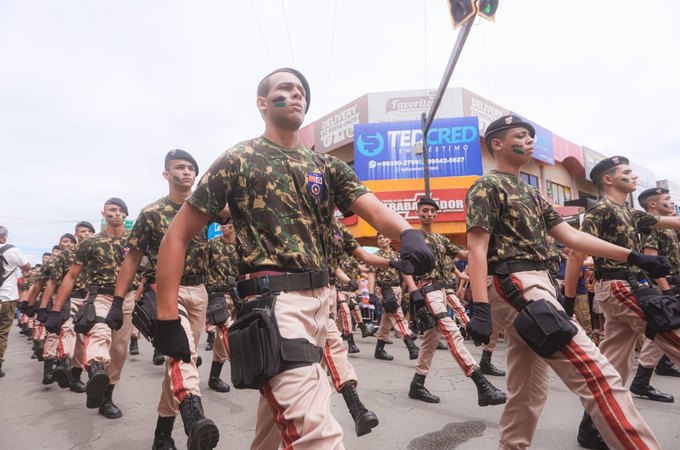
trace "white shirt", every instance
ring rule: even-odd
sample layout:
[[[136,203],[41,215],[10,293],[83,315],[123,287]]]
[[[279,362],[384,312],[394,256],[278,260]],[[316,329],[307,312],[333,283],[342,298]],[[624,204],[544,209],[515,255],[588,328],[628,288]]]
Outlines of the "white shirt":
[[[22,251],[15,247],[13,247],[5,251],[2,256],[8,262],[4,263],[4,276],[9,275],[0,288],[0,301],[3,302],[17,300],[19,296],[17,281],[21,274],[21,270],[18,268],[30,263]]]

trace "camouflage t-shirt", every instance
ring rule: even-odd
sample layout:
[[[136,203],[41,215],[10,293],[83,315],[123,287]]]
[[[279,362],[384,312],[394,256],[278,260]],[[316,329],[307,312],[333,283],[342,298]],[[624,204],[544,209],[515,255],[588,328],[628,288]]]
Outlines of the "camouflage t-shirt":
[[[181,205],[173,203],[166,196],[144,207],[141,211],[128,237],[127,244],[129,248],[138,250],[149,258],[148,274],[153,276],[157,267],[158,255],[161,241],[165,235],[170,224],[181,207]],[[183,275],[202,276],[207,275],[208,253],[207,227],[191,239],[186,251]]]
[[[333,156],[313,152],[301,145],[293,149],[282,148],[262,137],[258,137],[238,144],[221,155],[204,175],[188,202],[209,216],[214,217],[228,203],[237,235],[239,258],[239,272],[243,274],[265,269],[274,269],[290,271],[313,271],[327,268],[329,242],[335,205],[344,213],[355,200],[369,191],[359,180],[350,167]]]
[[[433,270],[429,273],[419,277],[413,277],[416,279],[433,279],[447,283],[451,283],[451,278],[446,279],[447,273],[451,274],[451,269],[450,265],[452,260],[462,249],[455,245],[445,236],[438,233],[433,232],[431,233],[425,233],[425,241],[435,257],[435,265]]]
[[[26,277],[20,287],[21,291],[28,291],[35,282],[35,280],[33,276],[28,276],[30,277]]]
[[[637,251],[642,250],[638,232],[646,233],[650,231],[652,226],[658,221],[658,217],[629,207],[620,205],[608,198],[604,198],[596,203],[585,215],[581,227],[582,231],[606,241],[622,247]],[[625,262],[620,262],[604,258],[595,258],[596,267],[611,270],[629,270],[634,273],[640,272],[637,268],[629,265]]]
[[[238,275],[236,243],[227,243],[221,237],[217,237],[208,241],[209,253],[208,276],[206,286],[209,290],[221,286],[225,286],[228,284],[227,279],[228,276],[236,277]]]
[[[524,260],[539,261],[548,259],[547,231],[561,223],[563,219],[541,195],[519,177],[498,171],[493,170],[474,181],[468,192],[466,198],[466,222],[467,230],[478,227],[488,232],[490,236],[487,257],[489,264],[513,260]]]
[[[384,268],[371,266],[369,270],[375,274],[375,286],[388,285],[400,284],[400,277],[399,272],[395,269],[390,267]],[[391,248],[387,250],[380,249],[374,254],[380,257],[390,260],[394,260],[399,259],[399,254]]]
[[[675,230],[665,229],[652,229],[645,233],[641,233],[642,243],[642,249],[651,248],[657,250],[658,254],[669,258],[671,265],[670,275],[675,276],[680,275],[680,243]]]
[[[339,264],[339,268],[349,277],[349,280],[356,282],[358,278],[360,273],[359,264],[357,260],[352,256],[347,256],[340,260]],[[340,288],[345,288],[349,286],[348,284],[338,280],[336,285]]]
[[[73,247],[67,251],[61,253],[56,258],[55,266],[50,278],[55,280],[58,287],[69,270],[72,264],[74,263],[77,251],[77,247]],[[87,269],[85,266],[78,277],[74,286],[74,290],[86,291],[89,287],[87,276]]]
[[[76,252],[74,263],[82,266],[88,271],[89,281],[92,285],[115,285],[119,269],[122,263],[127,250],[125,246],[129,233],[126,229],[120,236],[109,236],[105,231],[94,235],[80,244]]]
[[[52,256],[42,265],[36,277],[36,281],[40,281],[44,284],[51,277],[53,273],[55,268],[55,264],[57,260],[57,256]]]
[[[360,245],[356,240],[348,229],[341,223],[333,219],[331,237],[329,241],[330,248],[327,251],[329,255],[328,262],[329,272],[331,277],[335,277],[335,271],[339,265],[340,261],[353,253]]]

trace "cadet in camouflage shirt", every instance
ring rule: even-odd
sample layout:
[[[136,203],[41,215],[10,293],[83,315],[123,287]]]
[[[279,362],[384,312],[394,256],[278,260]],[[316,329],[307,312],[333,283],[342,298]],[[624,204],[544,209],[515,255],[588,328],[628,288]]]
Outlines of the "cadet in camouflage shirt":
[[[641,232],[642,246],[646,253],[651,250],[657,254],[668,257],[671,264],[669,275],[676,278],[680,273],[680,243],[676,231],[667,229],[656,228],[645,232]],[[638,201],[643,208],[650,214],[662,216],[672,216],[674,213],[675,205],[669,194],[669,190],[662,188],[651,188],[641,193],[638,197]],[[657,280],[658,287],[665,291],[671,290],[665,278]]]

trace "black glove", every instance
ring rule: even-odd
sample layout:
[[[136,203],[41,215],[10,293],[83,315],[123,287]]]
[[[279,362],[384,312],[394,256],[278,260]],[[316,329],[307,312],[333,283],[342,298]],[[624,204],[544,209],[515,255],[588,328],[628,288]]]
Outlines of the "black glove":
[[[418,275],[423,275],[433,270],[435,264],[435,260],[434,256],[425,242],[423,233],[419,230],[415,229],[409,229],[402,232],[400,236],[400,241],[401,245],[400,252],[400,256],[401,260],[411,262],[413,266],[413,274]]]
[[[491,307],[489,303],[474,302],[474,300],[470,306],[471,310],[471,316],[468,324],[466,328],[468,334],[474,341],[475,345],[488,344],[490,340],[490,336],[492,332],[492,328]]]
[[[23,313],[25,314],[25,312],[28,307],[28,301],[26,300],[22,300],[17,303],[17,309]]]
[[[47,309],[41,307],[36,310],[36,315],[37,319],[40,323],[44,324],[47,319],[48,313]]]
[[[671,265],[667,257],[663,256],[658,256],[644,255],[632,250],[627,259],[627,263],[638,267],[649,273],[649,274],[653,279],[664,277],[670,273]]]
[[[412,262],[408,260],[395,260],[389,260],[389,266],[397,270],[402,273],[409,275],[413,274],[415,268]]]
[[[113,298],[111,307],[105,319],[105,323],[113,330],[118,330],[122,327],[123,321],[123,315],[122,306],[125,299],[120,296],[114,296]]]
[[[347,283],[351,290],[356,292],[359,288],[359,287],[355,280],[351,280]]]
[[[47,312],[47,317],[44,323],[45,329],[49,332],[57,334],[60,333],[61,327],[61,311],[53,311],[55,310]]]
[[[671,289],[675,295],[679,297],[680,299],[680,286],[672,286]]]
[[[369,303],[373,305],[377,305],[379,301],[377,296],[374,294],[369,294]]]
[[[413,302],[425,304],[425,298],[420,290],[410,291],[410,301]]]
[[[174,320],[157,320],[155,324],[155,334],[152,342],[155,348],[162,353],[173,358],[182,360],[183,362],[188,363],[191,361],[191,353],[188,340],[184,329],[181,325],[179,318]]]
[[[562,305],[568,317],[572,317],[574,313],[574,307],[576,298],[574,297],[570,297],[565,295],[564,297],[563,295],[563,301]]]
[[[35,316],[36,305],[34,303],[33,305],[29,305],[25,307],[24,313],[26,316],[31,317],[31,318]]]

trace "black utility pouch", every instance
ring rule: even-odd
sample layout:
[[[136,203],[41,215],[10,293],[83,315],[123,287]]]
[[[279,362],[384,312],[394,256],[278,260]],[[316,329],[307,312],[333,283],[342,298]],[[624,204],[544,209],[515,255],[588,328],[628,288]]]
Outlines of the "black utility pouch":
[[[214,292],[209,294],[208,303],[206,311],[206,318],[209,324],[214,325],[220,325],[224,323],[229,319],[230,315],[227,307],[225,295],[223,292]]]
[[[636,284],[631,283],[632,292],[647,317],[647,327],[644,334],[649,338],[653,340],[657,333],[680,329],[680,302],[676,297],[672,296],[660,295],[653,289],[643,285]]]
[[[436,326],[436,320],[425,306],[418,308],[416,314],[416,321],[417,327],[419,332],[423,334]]]
[[[395,296],[393,288],[389,286],[381,287],[381,292],[383,300],[382,305],[384,310],[389,313],[396,313],[400,306]]]
[[[564,348],[578,332],[577,328],[569,319],[565,313],[557,308],[551,303],[544,299],[529,301],[520,311],[513,324],[519,336],[540,356],[547,357]]]
[[[269,295],[262,298],[250,301],[243,304],[236,320],[229,329],[228,336],[231,360],[231,376],[234,387],[238,389],[258,389],[273,377],[279,373],[282,364],[281,351],[281,336],[274,316],[275,296]]]
[[[132,323],[147,340],[151,341],[154,336],[154,330],[157,317],[156,300],[156,292],[150,289],[144,291],[139,299],[135,304],[132,314]]]
[[[96,311],[94,303],[94,296],[91,295],[89,299],[85,302],[83,307],[77,312],[74,318],[74,329],[77,333],[86,334],[90,331],[96,322]]]

